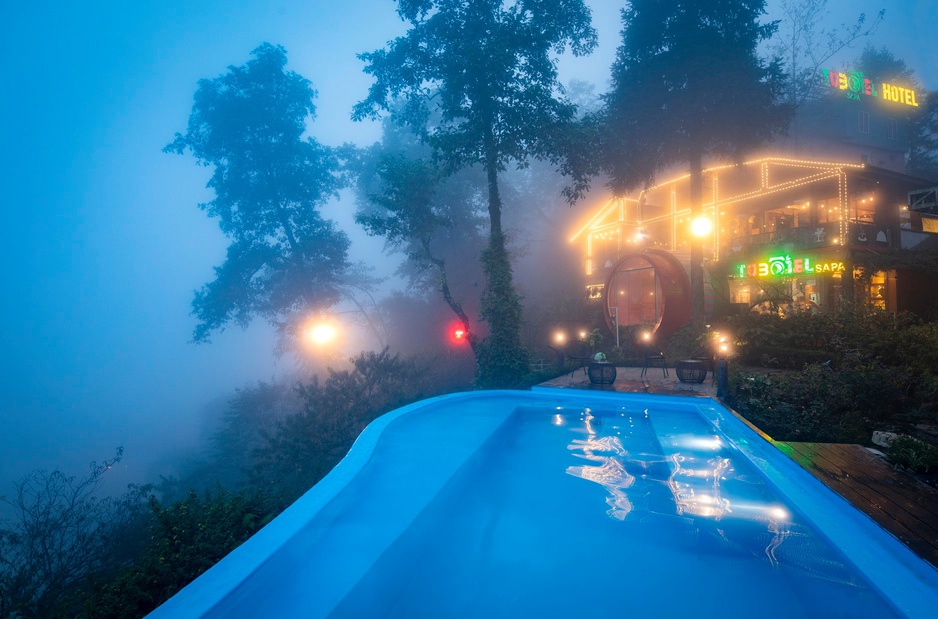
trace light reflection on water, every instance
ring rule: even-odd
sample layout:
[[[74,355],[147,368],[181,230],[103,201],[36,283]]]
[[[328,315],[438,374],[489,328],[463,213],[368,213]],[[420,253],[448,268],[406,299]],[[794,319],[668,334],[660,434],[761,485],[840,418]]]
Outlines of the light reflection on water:
[[[847,560],[819,535],[794,505],[784,507],[778,494],[749,460],[694,411],[663,409],[630,411],[524,407],[474,454],[355,583],[329,617],[474,618],[479,617],[749,617],[822,617],[826,619],[897,616]],[[380,477],[348,503],[354,510],[374,503],[374,495],[400,487]],[[375,460],[375,471],[390,472],[393,462]]]
[[[623,522],[635,508],[627,493],[635,484],[636,478],[628,469],[648,471],[653,463],[666,465],[670,473],[666,479],[649,478],[650,483],[664,483],[672,494],[674,515],[692,519],[707,519],[718,522],[724,519],[739,519],[763,523],[771,537],[764,550],[765,555],[773,566],[779,565],[776,552],[791,533],[789,511],[776,503],[765,503],[727,496],[722,487],[722,481],[734,478],[735,471],[732,460],[728,455],[732,453],[718,436],[679,435],[659,437],[653,433],[647,408],[638,416],[639,422],[645,425],[645,441],[637,442],[637,447],[647,452],[650,437],[662,448],[659,454],[642,453],[633,456],[622,442],[622,431],[626,432],[625,441],[629,442],[636,429],[635,419],[625,413],[604,418],[594,415],[588,407],[578,415],[587,439],[574,438],[567,447],[574,457],[588,460],[597,464],[567,466],[566,474],[601,485],[608,493],[606,515]],[[716,532],[721,538],[726,539],[725,531],[717,527]],[[554,425],[567,425],[556,422],[564,415],[557,413]]]

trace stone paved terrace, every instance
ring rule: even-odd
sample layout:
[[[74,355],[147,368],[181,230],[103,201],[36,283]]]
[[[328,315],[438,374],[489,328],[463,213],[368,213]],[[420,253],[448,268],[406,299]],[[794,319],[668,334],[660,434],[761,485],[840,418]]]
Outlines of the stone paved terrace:
[[[645,377],[641,377],[642,367],[617,367],[617,377],[613,385],[609,386],[592,385],[589,380],[585,368],[577,369],[540,385],[558,388],[567,388],[590,389],[625,392],[630,392],[710,397],[716,395],[716,387],[712,373],[708,373],[706,380],[702,384],[680,383],[673,367],[668,368],[668,376],[665,376],[661,367],[648,367]]]

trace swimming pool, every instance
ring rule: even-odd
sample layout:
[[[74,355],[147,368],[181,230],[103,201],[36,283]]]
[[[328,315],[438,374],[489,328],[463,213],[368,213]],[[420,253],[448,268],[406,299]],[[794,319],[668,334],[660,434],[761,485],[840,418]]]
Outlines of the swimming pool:
[[[938,572],[784,456],[712,399],[539,388],[529,392],[473,392],[428,400],[389,413],[371,424],[337,468],[273,522],[156,611],[151,617],[679,617],[927,617],[938,607]]]

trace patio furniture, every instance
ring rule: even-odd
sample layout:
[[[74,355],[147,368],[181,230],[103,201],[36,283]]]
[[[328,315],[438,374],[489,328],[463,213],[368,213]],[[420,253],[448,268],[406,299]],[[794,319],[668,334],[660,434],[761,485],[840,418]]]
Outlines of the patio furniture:
[[[644,364],[639,377],[644,378],[646,375],[649,367],[660,367],[663,371],[663,375],[665,378],[669,377],[666,355],[662,352],[647,348],[644,357]]]
[[[613,384],[617,376],[616,365],[605,361],[595,361],[588,364],[587,372],[591,383],[601,385],[609,385]]]
[[[706,378],[708,370],[708,363],[703,360],[694,359],[690,360],[685,360],[677,361],[675,365],[675,372],[680,382],[685,383],[703,383]]]
[[[592,358],[591,348],[587,342],[582,340],[570,340],[564,344],[563,352],[565,356],[577,364],[575,369],[583,368],[585,373],[587,364]]]

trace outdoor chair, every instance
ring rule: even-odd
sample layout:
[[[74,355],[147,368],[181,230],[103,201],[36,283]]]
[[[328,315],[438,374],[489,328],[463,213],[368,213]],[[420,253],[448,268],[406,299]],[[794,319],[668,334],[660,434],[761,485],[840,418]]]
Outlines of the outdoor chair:
[[[569,340],[564,346],[563,351],[566,357],[570,359],[577,365],[573,370],[583,368],[585,373],[587,365],[592,358],[591,348],[588,342],[581,340]]]
[[[644,362],[640,377],[645,378],[649,367],[660,367],[663,371],[663,375],[665,378],[669,377],[667,357],[664,352],[647,347],[644,348]]]

